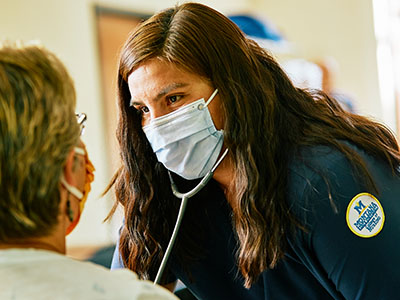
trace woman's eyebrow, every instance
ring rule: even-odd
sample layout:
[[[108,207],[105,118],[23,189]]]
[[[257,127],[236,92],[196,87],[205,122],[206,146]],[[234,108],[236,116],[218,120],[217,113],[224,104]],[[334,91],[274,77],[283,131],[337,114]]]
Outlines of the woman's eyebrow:
[[[190,85],[187,83],[172,83],[162,88],[155,98],[151,100],[154,102],[158,101],[161,98],[167,94],[175,89],[187,86]],[[131,97],[130,104],[132,106],[144,104],[140,101],[134,101]]]
[[[189,84],[185,83],[173,83],[163,88],[159,93],[154,100],[155,101],[159,100],[159,99],[175,89],[187,86]]]

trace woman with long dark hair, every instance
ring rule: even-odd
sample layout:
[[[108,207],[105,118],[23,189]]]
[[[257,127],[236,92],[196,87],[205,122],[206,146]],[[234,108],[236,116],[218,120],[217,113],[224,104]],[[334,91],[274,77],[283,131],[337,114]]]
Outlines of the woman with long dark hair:
[[[118,78],[119,102],[119,124],[117,132],[122,164],[113,181],[118,203],[124,207],[125,217],[114,262],[115,267],[126,267],[135,271],[143,278],[154,280],[168,246],[179,210],[180,200],[172,193],[190,191],[204,177],[213,177],[197,194],[190,198],[161,282],[166,285],[180,279],[201,299],[390,299],[400,282],[400,256],[396,237],[400,232],[400,184],[399,171],[400,153],[395,137],[386,127],[365,117],[345,112],[335,100],[322,93],[315,93],[294,87],[279,65],[266,51],[250,40],[227,18],[218,12],[202,4],[188,3],[158,13],[140,25],[131,35],[122,49]],[[176,183],[173,191],[170,180]]]

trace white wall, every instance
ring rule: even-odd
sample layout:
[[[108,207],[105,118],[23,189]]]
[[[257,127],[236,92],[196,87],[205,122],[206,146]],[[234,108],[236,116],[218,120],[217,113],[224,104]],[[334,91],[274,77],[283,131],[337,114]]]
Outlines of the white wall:
[[[115,238],[115,225],[102,224],[102,220],[106,215],[113,201],[111,195],[98,199],[111,177],[108,157],[105,150],[107,142],[104,137],[103,107],[101,102],[99,70],[94,17],[94,3],[149,14],[164,8],[175,5],[176,1],[142,0],[104,0],[100,1],[80,0],[0,0],[0,39],[21,40],[39,39],[45,46],[56,53],[66,65],[75,81],[78,99],[77,110],[88,114],[88,122],[84,138],[91,158],[96,168],[95,181],[79,226],[68,239],[69,245],[92,245],[107,244]],[[266,15],[281,28],[289,40],[296,44],[299,56],[312,59],[325,54],[335,56],[341,67],[338,82],[338,86],[355,95],[363,112],[381,118],[381,106],[379,98],[371,2],[366,0],[305,0],[301,1],[281,0],[244,0],[238,1],[226,0],[200,1],[226,13],[232,13],[241,11],[262,13]]]

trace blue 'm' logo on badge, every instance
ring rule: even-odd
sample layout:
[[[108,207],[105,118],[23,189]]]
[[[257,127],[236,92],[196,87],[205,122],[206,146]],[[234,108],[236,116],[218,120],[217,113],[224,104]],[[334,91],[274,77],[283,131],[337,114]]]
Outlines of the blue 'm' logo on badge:
[[[359,213],[357,214],[361,214],[363,209],[365,208],[365,206],[361,201],[361,200],[357,203],[358,204],[354,206],[354,209]]]

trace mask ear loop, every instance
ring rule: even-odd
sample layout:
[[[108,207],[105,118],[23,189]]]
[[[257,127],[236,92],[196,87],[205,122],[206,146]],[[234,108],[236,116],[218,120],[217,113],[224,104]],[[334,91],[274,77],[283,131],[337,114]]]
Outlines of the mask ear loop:
[[[62,185],[66,188],[68,192],[74,195],[79,200],[83,198],[83,193],[75,187],[69,184],[65,179],[63,175],[61,177],[61,181]]]
[[[85,150],[83,148],[79,147],[74,147],[74,152],[79,155],[85,156]]]
[[[64,175],[62,173],[61,177],[61,181],[62,185],[66,188],[68,192],[72,194],[77,198],[79,199],[79,200],[83,198],[84,195],[83,194],[80,190],[73,186],[68,183],[65,179]],[[74,147],[74,152],[79,155],[85,155],[85,150],[82,148],[78,147]]]
[[[200,104],[199,104],[198,108],[201,110],[209,105],[209,104],[213,99],[218,92],[218,89],[215,89],[215,91],[213,93],[204,105]]]

